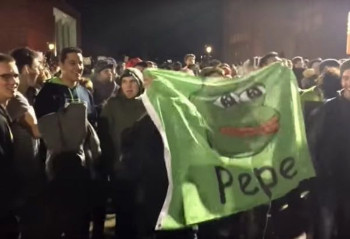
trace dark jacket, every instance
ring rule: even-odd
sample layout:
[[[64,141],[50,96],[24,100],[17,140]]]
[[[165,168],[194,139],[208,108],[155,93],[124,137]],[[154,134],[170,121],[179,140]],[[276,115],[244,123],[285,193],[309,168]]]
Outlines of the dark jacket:
[[[350,188],[347,186],[350,181],[350,152],[349,148],[350,144],[350,101],[341,96],[338,96],[321,106],[313,117],[313,121],[308,133],[308,138],[311,152],[314,162],[318,178],[325,183],[343,191],[350,193]]]
[[[123,132],[122,137],[121,153],[123,158],[123,163],[132,176],[134,182],[136,193],[135,203],[136,213],[135,217],[137,218],[139,231],[140,229],[143,234],[149,234],[154,230],[160,212],[164,202],[168,186],[168,181],[164,157],[164,146],[159,132],[150,117],[146,113],[145,115],[131,127]]]
[[[88,90],[79,84],[75,87],[71,89],[63,84],[59,78],[53,78],[47,81],[37,96],[34,104],[34,108],[38,119],[47,114],[57,112],[62,109],[70,103],[75,102],[84,102],[87,107],[88,119],[91,124],[95,126],[97,120],[97,116],[94,107],[92,95],[88,91]]]
[[[145,112],[144,105],[140,99],[126,99],[123,95],[119,95],[115,97],[110,99],[104,107],[101,113],[98,126],[98,129],[101,143],[102,155],[105,170],[109,173],[118,176],[122,176],[119,174],[123,173],[119,166],[121,166],[120,162],[121,160],[120,156],[121,138],[122,132],[133,125]]]
[[[9,118],[7,113],[5,109],[0,105],[0,165],[1,163],[0,170],[0,218],[9,213],[12,208],[12,206],[16,184],[15,183],[13,161],[13,139],[11,131],[9,124]]]

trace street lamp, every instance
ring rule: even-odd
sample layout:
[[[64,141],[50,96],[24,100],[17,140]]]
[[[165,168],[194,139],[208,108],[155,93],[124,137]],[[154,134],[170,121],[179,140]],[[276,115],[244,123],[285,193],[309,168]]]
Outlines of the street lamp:
[[[49,43],[48,45],[48,49],[51,51],[53,51],[55,48],[55,44],[53,43]]]
[[[213,49],[212,48],[210,45],[206,45],[205,48],[206,53],[209,55],[210,55]]]

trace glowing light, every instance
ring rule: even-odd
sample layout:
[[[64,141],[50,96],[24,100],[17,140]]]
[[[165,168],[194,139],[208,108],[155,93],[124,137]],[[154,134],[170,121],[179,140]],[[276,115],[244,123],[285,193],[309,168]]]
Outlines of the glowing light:
[[[284,204],[280,209],[279,211],[282,211],[288,209],[289,205],[288,204]]]
[[[208,45],[205,47],[205,51],[209,54],[211,53],[213,49],[212,48],[212,47]]]
[[[51,51],[55,49],[55,44],[51,43],[49,43],[48,46],[49,50],[51,50]]]

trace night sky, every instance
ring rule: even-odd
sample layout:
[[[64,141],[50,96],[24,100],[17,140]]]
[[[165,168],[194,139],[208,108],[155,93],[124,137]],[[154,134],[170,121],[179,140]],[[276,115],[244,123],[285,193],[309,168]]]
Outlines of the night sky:
[[[66,0],[81,13],[82,25],[82,47],[84,51],[84,55],[91,55],[95,56],[100,55],[112,56],[121,59],[124,54],[134,57],[137,56],[147,60],[156,60],[159,62],[168,59],[181,60],[186,53],[194,53],[198,56],[204,53],[204,44],[211,44],[214,49],[214,56],[220,53],[220,49],[222,32],[221,26],[222,18],[220,0],[142,0]]]

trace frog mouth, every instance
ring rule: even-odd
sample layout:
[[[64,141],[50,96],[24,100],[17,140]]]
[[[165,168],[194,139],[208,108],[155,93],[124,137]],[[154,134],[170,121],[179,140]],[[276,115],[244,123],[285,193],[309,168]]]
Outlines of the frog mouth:
[[[233,126],[227,127],[221,127],[220,129],[220,133],[226,136],[233,137],[240,137],[244,138],[248,137],[267,136],[276,134],[278,131],[280,126],[279,123],[279,119],[277,116],[273,116],[272,118],[265,122],[257,126],[253,127],[231,127]]]

